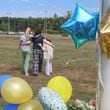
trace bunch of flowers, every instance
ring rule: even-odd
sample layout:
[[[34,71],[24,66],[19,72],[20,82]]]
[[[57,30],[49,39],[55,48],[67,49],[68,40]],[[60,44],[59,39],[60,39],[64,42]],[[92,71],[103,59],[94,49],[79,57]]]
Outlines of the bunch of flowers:
[[[95,105],[94,107],[93,103],[89,102],[89,103],[84,102],[86,101],[82,101],[78,99],[76,99],[71,107],[71,109],[69,110],[95,110]]]

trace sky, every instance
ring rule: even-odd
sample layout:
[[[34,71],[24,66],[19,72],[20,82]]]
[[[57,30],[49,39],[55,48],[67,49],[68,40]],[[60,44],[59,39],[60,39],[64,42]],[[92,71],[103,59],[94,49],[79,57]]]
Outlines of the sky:
[[[60,16],[65,16],[67,11],[69,10],[73,12],[71,13],[74,13],[74,9],[76,5],[75,6],[76,2],[78,4],[85,9],[92,12],[95,11],[93,12],[99,11],[99,0],[0,0],[0,17],[4,16],[13,17],[36,17],[34,18],[39,17],[52,17],[54,13],[57,13],[59,17]]]

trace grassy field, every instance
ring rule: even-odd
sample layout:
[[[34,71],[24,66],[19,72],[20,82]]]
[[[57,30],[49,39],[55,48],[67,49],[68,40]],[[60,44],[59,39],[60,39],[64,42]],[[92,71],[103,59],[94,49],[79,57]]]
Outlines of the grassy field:
[[[85,44],[85,45],[78,49],[75,49],[73,42],[71,39],[72,38],[64,38],[60,36],[56,35],[53,35],[52,38],[53,42],[55,46],[54,52],[53,67],[53,73],[52,75],[48,77],[43,74],[39,74],[39,75],[35,77],[31,76],[24,76],[22,72],[22,62],[21,53],[17,54],[17,49],[19,41],[19,37],[21,36],[15,36],[17,35],[10,36],[0,35],[0,75],[6,74],[10,74],[14,76],[20,77],[24,79],[29,83],[32,88],[34,93],[34,96],[35,98],[40,88],[46,86],[48,81],[53,77],[59,75],[61,75],[67,77],[71,83],[73,88],[73,91],[72,96],[69,102],[67,103],[74,103],[72,102],[76,99],[80,99],[85,101],[89,101],[91,99],[95,97],[96,90],[97,72],[97,59],[96,52],[95,41],[89,42]],[[32,69],[31,71],[32,65],[32,59],[31,57],[30,66],[30,74],[32,73]],[[3,106],[5,102],[1,99],[0,100],[0,105]]]

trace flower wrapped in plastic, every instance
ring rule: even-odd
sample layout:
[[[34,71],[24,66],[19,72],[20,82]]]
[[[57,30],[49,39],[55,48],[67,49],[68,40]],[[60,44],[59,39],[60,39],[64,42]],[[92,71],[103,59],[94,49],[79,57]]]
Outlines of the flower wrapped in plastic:
[[[75,100],[73,105],[74,107],[74,109],[72,110],[95,110],[95,107],[91,104],[85,102],[78,99],[76,100]]]
[[[106,57],[109,58],[110,58],[110,13],[106,13],[103,19],[102,20],[101,24],[100,28],[101,26],[100,33],[99,43],[102,50],[102,53],[105,54]]]

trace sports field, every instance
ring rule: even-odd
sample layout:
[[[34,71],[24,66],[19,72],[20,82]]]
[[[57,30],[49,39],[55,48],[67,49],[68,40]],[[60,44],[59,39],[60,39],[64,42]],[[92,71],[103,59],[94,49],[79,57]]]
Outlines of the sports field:
[[[96,49],[95,41],[89,42],[88,41],[85,45],[78,49],[75,49],[73,42],[71,39],[72,38],[66,38],[62,37],[59,35],[50,35],[52,36],[52,40],[55,46],[54,50],[53,69],[53,73],[52,75],[48,77],[44,75],[44,68],[42,74],[40,74],[37,76],[24,76],[22,72],[22,60],[21,53],[18,54],[18,50],[17,49],[19,42],[19,35],[0,35],[0,75],[6,74],[10,74],[14,76],[20,77],[27,81],[32,88],[34,93],[34,97],[37,97],[37,94],[41,87],[43,87],[47,85],[47,83],[52,77],[60,75],[60,76],[64,76],[67,78],[68,78],[72,85],[73,89],[72,97],[68,103],[70,104],[76,99],[80,99],[85,101],[89,101],[91,99],[95,97],[96,90],[97,76],[97,70],[98,66],[97,62]],[[30,68],[29,72],[31,75],[32,71],[32,57],[31,55]],[[0,100],[0,105],[3,106],[5,102],[1,99]]]

